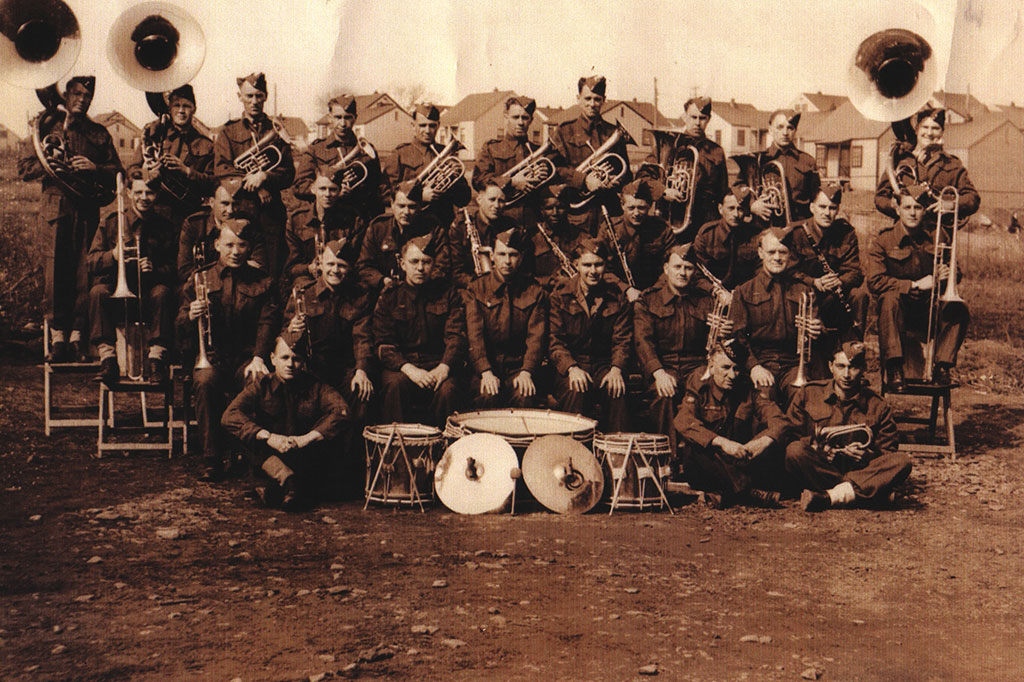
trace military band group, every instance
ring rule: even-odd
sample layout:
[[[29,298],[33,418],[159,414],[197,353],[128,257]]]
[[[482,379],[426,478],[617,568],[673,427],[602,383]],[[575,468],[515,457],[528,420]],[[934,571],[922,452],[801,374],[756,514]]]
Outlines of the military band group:
[[[863,338],[871,310],[876,311],[884,386],[897,393],[920,372],[920,349],[932,320],[937,320],[927,379],[948,385],[968,319],[963,303],[930,303],[961,272],[934,253],[952,238],[951,200],[962,220],[978,209],[979,198],[959,160],[942,150],[943,110],[923,110],[910,121],[915,135],[892,154],[898,174],[880,177],[875,206],[893,221],[862,250],[854,229],[840,214],[843,188],[820,178],[814,158],[794,146],[800,113],[776,110],[767,121],[773,141],[765,151],[735,160],[742,171],[731,180],[724,150],[704,134],[713,104],[700,96],[686,102],[684,130],[659,132],[646,163],[630,166],[625,131],[602,117],[607,81],[598,75],[578,79],[579,117],[556,126],[543,148],[528,139],[536,102],[523,96],[505,101],[505,132],[486,144],[465,174],[453,160],[458,144],[438,144],[439,110],[428,104],[416,105],[411,139],[384,158],[352,132],[359,115],[353,96],[337,96],[327,105],[332,131],[297,154],[264,111],[268,86],[262,73],[236,79],[242,116],[225,123],[212,141],[193,126],[197,102],[190,85],[149,97],[160,117],[148,125],[132,165],[124,170],[107,130],[87,117],[96,79],[76,76],[67,83],[52,130],[65,144],[63,173],[47,172],[34,150],[19,161],[22,179],[42,179],[41,220],[51,243],[46,268],[51,362],[79,361],[96,348],[102,382],[122,381],[114,340],[127,306],[112,294],[122,273],[141,303],[135,314],[147,330],[146,380],[163,384],[172,362],[189,369],[206,479],[221,479],[236,447],[248,451],[263,503],[294,508],[312,503],[324,481],[336,476],[350,491],[361,487],[363,424],[413,422],[442,426],[456,409],[544,406],[595,418],[603,432],[653,431],[671,438],[675,475],[720,504],[778,505],[780,493],[799,492],[804,510],[887,500],[910,472],[889,406],[868,386]],[[126,207],[100,220],[100,210],[123,172]],[[106,197],[73,191],[72,176],[106,189]],[[289,188],[298,205],[289,212],[281,195]]]

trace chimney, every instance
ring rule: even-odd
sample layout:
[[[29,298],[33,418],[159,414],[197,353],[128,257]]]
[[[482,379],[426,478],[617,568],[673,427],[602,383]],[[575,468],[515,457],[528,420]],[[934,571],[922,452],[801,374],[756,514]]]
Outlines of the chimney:
[[[736,102],[734,98],[733,98],[731,99],[730,100],[730,104],[732,107],[736,107]]]

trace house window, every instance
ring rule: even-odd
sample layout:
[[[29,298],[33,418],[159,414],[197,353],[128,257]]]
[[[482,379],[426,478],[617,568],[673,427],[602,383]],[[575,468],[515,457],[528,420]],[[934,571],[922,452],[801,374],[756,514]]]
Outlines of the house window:
[[[736,145],[739,147],[744,147],[746,144],[746,131],[742,129],[738,129],[736,132]]]
[[[534,144],[539,144],[540,142],[541,134],[539,130],[533,130],[531,133],[531,139]]]
[[[125,149],[125,142],[124,138],[120,138],[118,141],[119,147],[123,149],[124,147]]]
[[[819,144],[816,147],[816,164],[819,169],[824,169],[827,164],[826,157],[827,159],[827,146]]]
[[[716,144],[721,145],[722,139],[722,129],[718,129],[714,131],[714,140]]]
[[[851,151],[850,164],[851,168],[861,168],[863,164],[863,145],[851,145]]]

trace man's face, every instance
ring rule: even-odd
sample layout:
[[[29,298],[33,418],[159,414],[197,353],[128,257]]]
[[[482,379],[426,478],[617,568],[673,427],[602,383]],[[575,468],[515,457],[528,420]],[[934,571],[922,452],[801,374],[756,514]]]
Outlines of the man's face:
[[[65,105],[68,111],[75,115],[83,115],[87,113],[91,104],[94,94],[79,82],[76,81],[69,84],[65,93]]]
[[[324,279],[330,286],[334,287],[340,285],[345,278],[350,269],[349,263],[335,255],[333,251],[329,248],[324,248],[321,258],[320,264]]]
[[[530,126],[533,120],[533,116],[527,112],[525,108],[517,104],[512,104],[505,112],[506,133],[512,138],[521,139],[526,137]]]
[[[916,131],[918,142],[918,146],[923,148],[935,144],[940,144],[943,136],[943,128],[931,118],[925,118],[917,126]]]
[[[315,180],[310,190],[314,196],[316,207],[320,212],[324,212],[334,206],[338,198],[340,189],[338,185],[330,178],[318,175]]]
[[[494,245],[493,256],[493,265],[495,270],[501,275],[502,279],[507,279],[513,275],[517,270],[522,260],[522,255],[520,251],[510,247],[500,240],[496,240]]]
[[[422,144],[427,145],[434,143],[439,124],[438,121],[432,120],[418,112],[414,116],[413,122],[415,139]]]
[[[721,215],[725,223],[730,229],[735,228],[749,215],[749,211],[741,207],[739,200],[731,193],[727,193],[719,207]]]
[[[546,197],[543,202],[541,209],[545,222],[549,225],[557,224],[564,219],[567,211],[566,207],[556,197]]]
[[[606,267],[605,259],[596,254],[588,252],[584,252],[576,261],[576,268],[579,273],[581,280],[586,286],[591,287],[595,286],[602,280]]]
[[[673,253],[663,267],[663,271],[669,284],[674,288],[679,290],[687,286],[690,282],[693,276],[696,267],[690,262],[680,257],[677,253]]]
[[[254,118],[263,113],[264,107],[268,94],[260,90],[247,81],[243,81],[242,85],[239,88],[238,96],[239,100],[243,105],[245,115],[249,118]]]
[[[773,138],[777,145],[781,147],[789,146],[793,141],[796,131],[796,127],[792,125],[787,117],[783,114],[777,114],[771,123],[770,128]]]
[[[348,112],[340,105],[334,104],[329,107],[329,113],[332,129],[336,136],[341,136],[347,131],[352,129],[356,120],[356,115]]]
[[[248,241],[240,238],[232,231],[228,229],[222,229],[214,242],[214,246],[219,255],[219,259],[222,265],[226,267],[233,268],[241,267],[247,260],[250,250],[250,245]]]
[[[403,270],[407,283],[413,286],[420,286],[428,281],[432,272],[434,260],[431,256],[424,254],[420,248],[413,244],[408,244],[404,250],[404,252],[399,261],[400,268]]]
[[[601,109],[605,101],[605,96],[593,92],[588,85],[584,85],[578,96],[578,103],[582,110],[585,117],[591,119],[597,118],[600,115]]]
[[[216,191],[213,199],[212,206],[214,217],[217,222],[222,222],[230,218],[234,212],[235,204],[235,199],[226,188],[219,186]]]
[[[829,367],[835,384],[844,391],[854,391],[859,387],[864,371],[864,366],[858,363],[851,364],[845,352],[839,351],[834,355],[833,360],[829,362]]]
[[[486,223],[496,220],[503,212],[506,202],[504,191],[500,188],[493,186],[487,186],[484,191],[477,195],[477,201],[479,209],[479,213]]]
[[[810,205],[810,210],[816,225],[823,229],[828,228],[834,221],[837,215],[839,209],[839,205],[833,202],[823,193],[820,191],[816,198]]]
[[[132,181],[132,183],[129,194],[134,207],[136,211],[142,214],[146,213],[152,208],[155,198],[155,191],[143,180],[137,179]]]
[[[300,371],[303,365],[303,358],[295,353],[282,339],[278,338],[274,350],[271,354],[271,362],[274,367],[276,376],[282,381],[288,381],[292,380],[297,372]]]
[[[902,224],[907,230],[914,231],[920,226],[925,213],[925,208],[912,197],[904,195],[899,198],[898,213]]]
[[[635,228],[639,227],[650,212],[651,205],[647,200],[635,197],[627,194],[623,196],[622,206],[625,218],[628,224]]]
[[[419,202],[409,199],[407,195],[399,191],[396,193],[392,203],[392,211],[398,225],[404,228],[409,226],[419,211]]]
[[[197,107],[190,100],[180,97],[173,97],[169,104],[169,110],[172,122],[176,126],[183,127],[191,123]]]
[[[693,136],[702,136],[710,120],[710,115],[702,113],[695,104],[691,103],[687,108],[685,113],[684,124],[686,134]]]
[[[717,387],[724,391],[731,390],[738,375],[737,364],[724,353],[719,351],[712,356],[709,362],[709,372],[712,380]]]
[[[767,233],[761,240],[758,250],[764,269],[770,274],[775,275],[782,273],[788,264],[789,254],[789,249],[777,238],[773,235]]]

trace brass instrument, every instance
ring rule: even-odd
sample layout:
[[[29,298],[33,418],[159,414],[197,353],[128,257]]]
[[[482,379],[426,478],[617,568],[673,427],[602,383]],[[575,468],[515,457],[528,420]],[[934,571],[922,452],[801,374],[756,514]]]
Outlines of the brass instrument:
[[[203,302],[206,306],[207,312],[197,319],[198,333],[198,349],[197,358],[194,365],[194,370],[209,369],[213,366],[208,357],[209,349],[213,348],[212,335],[212,327],[209,312],[209,295],[207,277],[208,266],[205,261],[205,250],[202,243],[198,243],[193,247],[194,278],[195,300]]]
[[[898,203],[901,190],[918,182],[917,165],[912,156],[906,153],[907,149],[913,150],[916,145],[916,134],[909,119],[892,122],[891,128],[896,138],[891,147],[886,159],[885,171],[893,192],[893,196]]]
[[[143,167],[149,170],[162,163],[167,155],[162,153],[162,143],[166,135],[166,129],[167,123],[163,115],[158,114],[161,119],[155,127],[146,126],[143,133],[142,148]],[[157,182],[162,189],[180,201],[186,198],[190,190],[188,179],[181,173],[162,165]]]
[[[478,231],[475,226],[467,209],[463,208],[463,213],[466,225],[466,230],[470,245],[475,274],[478,276],[492,271],[491,249],[482,245]]]
[[[312,274],[314,279],[318,279],[322,271],[322,259],[324,251],[326,247],[326,233],[322,225],[317,230],[314,236],[314,253],[313,270]]]
[[[609,240],[617,255],[629,288],[636,288],[635,281],[630,268],[624,251],[615,233],[607,208],[602,204],[601,209],[605,224],[606,229],[609,234]]]
[[[578,172],[587,175],[595,175],[599,178],[601,185],[599,190],[591,191],[584,188],[578,201],[570,204],[571,208],[578,209],[585,207],[603,190],[612,188],[629,170],[629,162],[621,156],[610,151],[621,139],[625,139],[627,144],[632,144],[632,139],[629,134],[621,124],[617,122],[615,132],[589,156],[574,169]]]
[[[134,322],[130,320],[128,304],[125,304],[124,332],[125,336],[125,355],[124,362],[125,374],[131,381],[140,381],[143,376],[144,353],[142,333],[142,301],[141,234],[134,238],[134,245],[128,246],[125,224],[125,199],[123,174],[119,173],[116,180],[117,194],[117,218],[118,230],[115,257],[117,261],[117,274],[115,290],[111,295],[111,299],[137,299],[137,316]],[[127,281],[127,262],[130,258],[136,261],[136,278],[137,293],[131,290]]]
[[[863,331],[856,315],[853,310],[848,296],[840,283],[836,287],[829,289],[837,298],[843,307],[846,314],[851,321],[851,325],[854,330],[859,336],[863,337]],[[838,278],[838,273],[832,268],[827,259],[820,249],[818,244],[812,235],[806,223],[802,223],[801,226],[810,245],[822,269],[824,275],[831,275]]]
[[[43,170],[67,192],[82,199],[91,200],[102,205],[108,204],[114,197],[113,191],[107,186],[96,179],[94,171],[77,171],[71,164],[71,158],[76,155],[69,147],[65,129],[67,114],[62,110],[46,110],[30,121],[30,132],[34,150]],[[46,134],[42,132],[44,128],[48,128]]]
[[[857,424],[816,427],[814,434],[813,441],[823,452],[828,462],[832,462],[839,458],[846,458],[856,463],[862,461],[867,450],[873,442],[873,435],[871,429],[865,423]]]
[[[366,182],[370,174],[366,165],[357,159],[364,156],[369,160],[376,160],[378,156],[376,150],[370,142],[364,138],[358,138],[355,146],[345,155],[339,147],[338,154],[339,160],[330,167],[333,173],[345,171],[342,178],[338,197],[345,197],[349,195]]]
[[[465,147],[453,136],[451,140],[416,176],[414,181],[423,188],[432,190],[435,200],[444,194],[465,175],[465,167],[462,161],[457,157],[457,153]]]
[[[254,144],[234,159],[233,164],[235,168],[247,175],[258,172],[270,172],[280,165],[283,155],[278,145],[286,143],[280,133],[280,124],[272,119],[268,119],[273,127],[258,140],[254,131],[250,133]]]
[[[789,190],[783,164],[778,160],[765,161],[763,151],[756,154],[739,154],[732,157],[739,167],[738,179],[746,182],[753,192],[755,201],[763,201],[772,211],[771,223],[781,226],[792,223],[792,215],[789,197]]]
[[[799,360],[797,375],[791,385],[795,387],[803,387],[807,382],[805,374],[807,366],[811,358],[811,337],[810,326],[816,315],[814,311],[814,292],[802,292],[797,314],[794,320],[797,331],[797,352]]]
[[[70,71],[76,61],[83,45],[79,24],[72,9],[63,0],[0,0],[0,15],[4,29],[0,35],[0,77],[14,86],[29,89],[40,89],[55,83]]]
[[[551,146],[550,139],[532,152],[525,158],[503,173],[502,177],[511,178],[522,173],[527,179],[528,183],[527,187],[521,190],[515,190],[514,194],[506,200],[506,207],[515,205],[529,195],[550,182],[556,176],[556,168],[553,162],[545,155]]]
[[[307,346],[307,352],[312,352],[312,337],[307,318],[307,309],[304,294],[305,287],[295,285],[292,289],[291,296],[296,318],[301,317],[304,327],[304,334],[306,338]]]
[[[938,210],[935,230],[933,264],[933,280],[930,295],[928,327],[925,348],[925,362],[924,381],[930,383],[933,379],[935,360],[935,348],[940,320],[940,307],[947,305],[963,305],[964,303],[957,290],[957,240],[959,224],[959,193],[955,186],[947,186],[942,189],[938,197]],[[943,218],[951,212],[952,218],[951,233],[949,243],[942,243],[943,225]],[[940,294],[941,284],[938,277],[939,266],[946,262],[947,252],[949,272],[944,291]],[[951,199],[953,203],[952,211],[945,211],[944,202]]]
[[[682,150],[682,158],[676,158],[670,170],[666,173],[665,184],[668,189],[675,189],[680,192],[681,196],[680,202],[687,206],[680,226],[673,226],[673,231],[677,233],[685,231],[690,226],[696,194],[700,156],[698,148],[693,145],[689,145]]]
[[[700,262],[694,259],[694,265],[701,274],[711,282],[715,299],[715,303],[712,312],[708,315],[709,332],[705,351],[711,352],[716,344],[720,339],[729,319],[729,305],[722,302],[719,293],[731,293],[717,277],[705,266]]]
[[[548,244],[559,261],[563,274],[568,278],[574,277],[577,273],[577,271],[568,255],[563,251],[553,238],[543,226],[542,223],[537,223],[537,227],[538,231]]]

